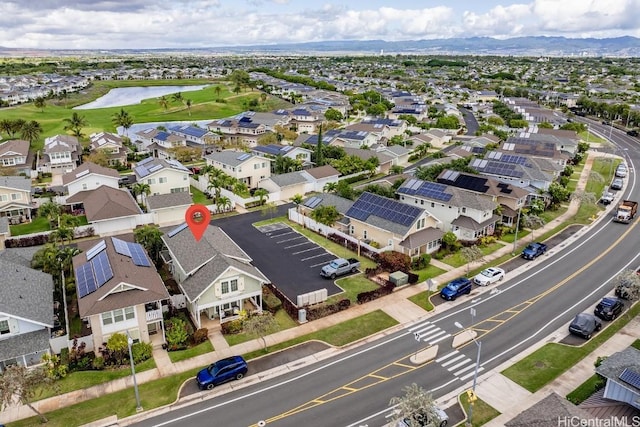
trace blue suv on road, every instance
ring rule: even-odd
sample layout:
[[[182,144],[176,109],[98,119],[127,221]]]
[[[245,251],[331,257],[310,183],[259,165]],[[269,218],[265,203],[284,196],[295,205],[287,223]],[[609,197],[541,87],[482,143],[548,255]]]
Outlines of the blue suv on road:
[[[240,356],[232,356],[218,361],[199,371],[196,377],[197,383],[200,389],[212,390],[215,386],[234,379],[238,380],[244,377],[248,370],[247,362]]]
[[[472,284],[471,280],[465,277],[461,277],[454,280],[450,282],[441,290],[440,295],[443,299],[453,301],[459,296],[463,294],[469,294],[472,288]]]

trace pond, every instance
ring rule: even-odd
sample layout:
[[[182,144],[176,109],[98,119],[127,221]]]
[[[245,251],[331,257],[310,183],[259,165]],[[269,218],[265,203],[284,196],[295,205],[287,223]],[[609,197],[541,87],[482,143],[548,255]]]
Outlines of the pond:
[[[187,92],[200,90],[210,85],[191,85],[187,86],[155,86],[118,88],[112,89],[105,95],[99,98],[94,101],[74,108],[78,110],[104,108],[131,105],[140,103],[144,99],[155,98],[180,92]]]

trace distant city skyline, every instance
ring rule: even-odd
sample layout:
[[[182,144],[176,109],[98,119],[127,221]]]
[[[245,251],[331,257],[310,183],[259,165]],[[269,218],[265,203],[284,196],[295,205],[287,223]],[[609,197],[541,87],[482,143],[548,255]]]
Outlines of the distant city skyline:
[[[525,36],[562,36],[570,38],[604,38],[626,36],[640,37],[640,0],[534,0],[529,2],[508,0],[394,0],[363,0],[311,2],[307,0],[45,0],[38,1],[3,0],[0,4],[0,46],[12,48],[51,49],[121,49],[194,48],[349,40],[378,40],[393,41],[484,36],[504,39]]]

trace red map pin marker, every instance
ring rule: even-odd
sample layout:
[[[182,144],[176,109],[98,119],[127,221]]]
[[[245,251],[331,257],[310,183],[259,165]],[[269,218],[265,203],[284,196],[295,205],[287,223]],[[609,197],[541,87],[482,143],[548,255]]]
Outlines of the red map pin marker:
[[[189,207],[186,212],[185,217],[186,222],[192,233],[197,241],[199,241],[203,235],[206,229],[209,224],[211,215],[209,210],[206,206],[197,204]]]

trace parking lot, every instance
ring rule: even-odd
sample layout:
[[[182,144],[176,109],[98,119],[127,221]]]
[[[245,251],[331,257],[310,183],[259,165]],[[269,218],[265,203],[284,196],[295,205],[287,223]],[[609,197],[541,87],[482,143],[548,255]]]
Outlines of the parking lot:
[[[293,303],[297,303],[297,296],[303,294],[321,289],[326,287],[329,296],[337,294],[343,291],[332,281],[320,277],[320,268],[336,257],[284,223],[277,223],[257,228],[251,224],[265,219],[258,213],[250,213],[215,221],[214,224],[222,228],[253,260],[253,264],[287,296]]]

